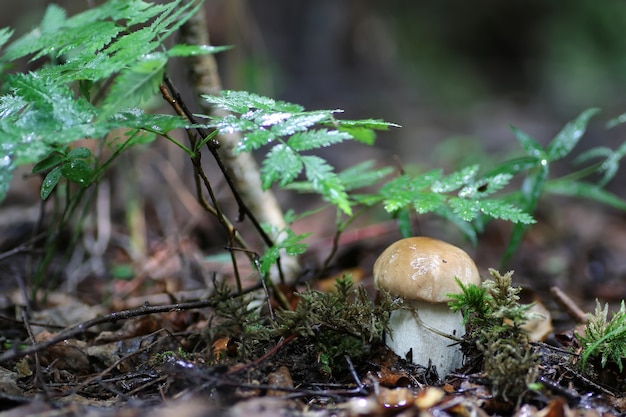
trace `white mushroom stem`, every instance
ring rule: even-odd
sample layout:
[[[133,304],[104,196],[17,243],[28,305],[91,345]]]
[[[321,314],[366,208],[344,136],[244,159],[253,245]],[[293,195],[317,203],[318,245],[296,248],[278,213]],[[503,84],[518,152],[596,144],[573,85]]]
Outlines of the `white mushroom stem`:
[[[465,333],[465,328],[463,324],[461,314],[457,312],[452,312],[446,303],[431,303],[415,301],[404,301],[409,309],[401,309],[391,312],[390,323],[391,334],[386,336],[386,345],[402,358],[407,358],[407,354],[412,351],[412,362],[418,364],[426,366],[429,360],[436,368],[440,377],[444,377],[462,366],[463,356],[458,345],[454,345],[454,340],[443,335],[450,335],[457,339],[462,337]]]

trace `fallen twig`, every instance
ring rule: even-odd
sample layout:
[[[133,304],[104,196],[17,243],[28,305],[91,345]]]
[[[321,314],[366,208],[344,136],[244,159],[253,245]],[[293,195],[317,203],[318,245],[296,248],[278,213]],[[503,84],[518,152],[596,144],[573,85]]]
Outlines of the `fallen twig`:
[[[62,341],[78,336],[90,328],[100,324],[125,320],[134,317],[158,313],[168,313],[174,311],[188,310],[201,308],[212,307],[217,304],[217,300],[211,299],[189,302],[172,304],[160,306],[153,306],[145,305],[137,309],[125,310],[109,314],[86,321],[61,332],[50,339],[33,345],[23,349],[14,348],[7,351],[0,355],[0,363],[17,359],[43,350]]]

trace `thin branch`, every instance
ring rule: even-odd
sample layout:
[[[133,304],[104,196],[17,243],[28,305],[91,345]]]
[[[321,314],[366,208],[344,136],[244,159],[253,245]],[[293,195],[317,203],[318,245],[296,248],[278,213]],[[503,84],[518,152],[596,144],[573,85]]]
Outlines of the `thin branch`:
[[[248,216],[261,235],[268,246],[272,246],[271,240],[266,239],[266,235],[260,227],[261,222],[273,225],[278,231],[285,230],[288,226],[281,208],[274,194],[269,190],[264,190],[261,183],[261,177],[259,168],[251,153],[235,153],[236,146],[242,139],[240,133],[219,135],[219,141],[214,141],[222,145],[218,152],[218,147],[208,144],[209,148],[220,165],[230,186],[234,193],[240,210],[239,217]],[[198,98],[205,94],[212,95],[218,94],[222,89],[221,82],[217,68],[217,64],[212,54],[188,57],[191,78],[193,82],[193,87]],[[183,43],[194,45],[210,45],[209,29],[204,10],[200,9],[186,22],[181,27],[181,36]],[[301,268],[296,258],[292,257],[277,260],[278,271],[281,281],[293,282]],[[223,116],[227,114],[224,110],[210,106],[205,100],[200,100],[199,104],[206,113],[215,116]],[[287,236],[279,235],[275,239],[279,241]],[[284,273],[280,264],[284,264]]]
[[[218,200],[213,191],[211,184],[202,167],[201,160],[201,153],[196,147],[198,140],[193,131],[186,129],[187,134],[193,151],[193,155],[191,155],[191,161],[194,168],[194,175],[197,199],[203,208],[217,218],[220,223],[225,228],[230,239],[235,239],[240,246],[246,247],[245,242],[237,232],[234,226],[225,215]],[[188,114],[189,111],[177,92],[173,93],[179,97],[173,98],[168,89],[165,85],[161,85],[160,90],[163,97],[166,100],[179,116],[184,117],[192,123],[196,123],[193,119],[193,115]],[[210,205],[205,199],[203,194],[201,185],[205,186],[213,205]]]
[[[35,371],[36,379],[39,383],[47,400],[49,400],[48,388],[43,376],[41,369],[41,365],[40,360],[38,353],[34,354],[35,360]],[[26,329],[30,339],[32,343],[35,343],[35,337],[27,317],[27,312],[23,309],[22,314],[23,324]]]
[[[247,216],[267,246],[272,247],[274,243],[270,236],[263,230],[258,219],[244,200],[240,192],[239,187],[228,168],[225,164],[220,153],[217,151],[220,147],[220,142],[216,139],[212,139],[207,142],[207,147],[214,158],[228,185],[239,208],[239,216],[238,221],[242,221]],[[164,75],[164,82],[173,97],[174,101],[183,112],[183,116],[187,118],[193,125],[198,123],[193,114],[182,99],[181,95],[168,77]],[[195,128],[202,139],[208,137],[211,133],[202,128]],[[261,189],[260,182],[259,189]]]
[[[134,317],[159,313],[168,313],[174,311],[180,311],[210,307],[214,307],[218,301],[213,299],[181,303],[159,306],[144,306],[140,308],[116,312],[92,319],[81,323],[66,330],[47,340],[23,349],[14,348],[7,351],[0,355],[0,363],[13,360],[42,351],[47,348],[68,339],[73,338],[84,333],[88,329],[104,323],[112,323]]]

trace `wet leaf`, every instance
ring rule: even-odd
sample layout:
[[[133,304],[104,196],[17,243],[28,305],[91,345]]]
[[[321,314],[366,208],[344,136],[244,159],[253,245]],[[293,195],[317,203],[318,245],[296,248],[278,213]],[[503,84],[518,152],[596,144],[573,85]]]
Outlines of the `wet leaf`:
[[[546,152],[547,156],[550,161],[554,161],[562,158],[569,154],[576,145],[585,132],[590,119],[599,112],[599,109],[593,108],[584,111],[574,120],[566,124],[566,125],[557,135],[547,147]]]
[[[93,173],[92,169],[88,163],[81,159],[77,159],[69,161],[61,166],[60,171],[63,177],[84,187],[88,186],[91,181]]]
[[[43,181],[40,192],[40,195],[43,200],[47,199],[51,192],[53,191],[61,177],[62,176],[60,167],[56,167],[51,171],[47,174]]]
[[[46,158],[35,165],[32,170],[32,173],[37,174],[45,172],[51,169],[59,164],[63,161],[65,157],[61,154],[57,152],[54,152]]]
[[[79,147],[72,149],[67,155],[68,158],[73,159],[85,159],[90,158],[92,154],[90,149],[89,149],[85,147]]]

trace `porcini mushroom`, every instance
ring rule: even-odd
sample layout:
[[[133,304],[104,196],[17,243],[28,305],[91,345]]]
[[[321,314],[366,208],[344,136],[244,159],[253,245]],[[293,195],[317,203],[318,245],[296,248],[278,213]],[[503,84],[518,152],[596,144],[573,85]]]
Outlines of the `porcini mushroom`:
[[[442,241],[427,237],[412,237],[399,240],[391,245],[382,253],[374,264],[373,273],[374,281],[377,288],[387,290],[391,295],[403,298],[409,309],[399,309],[392,312],[390,319],[391,334],[385,337],[386,345],[402,358],[406,358],[409,353],[413,363],[427,365],[429,360],[435,365],[440,376],[446,376],[462,365],[462,353],[445,334],[460,338],[465,334],[465,330],[461,314],[450,310],[447,304],[450,300],[447,294],[454,294],[462,291],[455,279],[459,280],[465,285],[471,284],[480,285],[481,280],[475,264],[466,252],[457,247]]]

